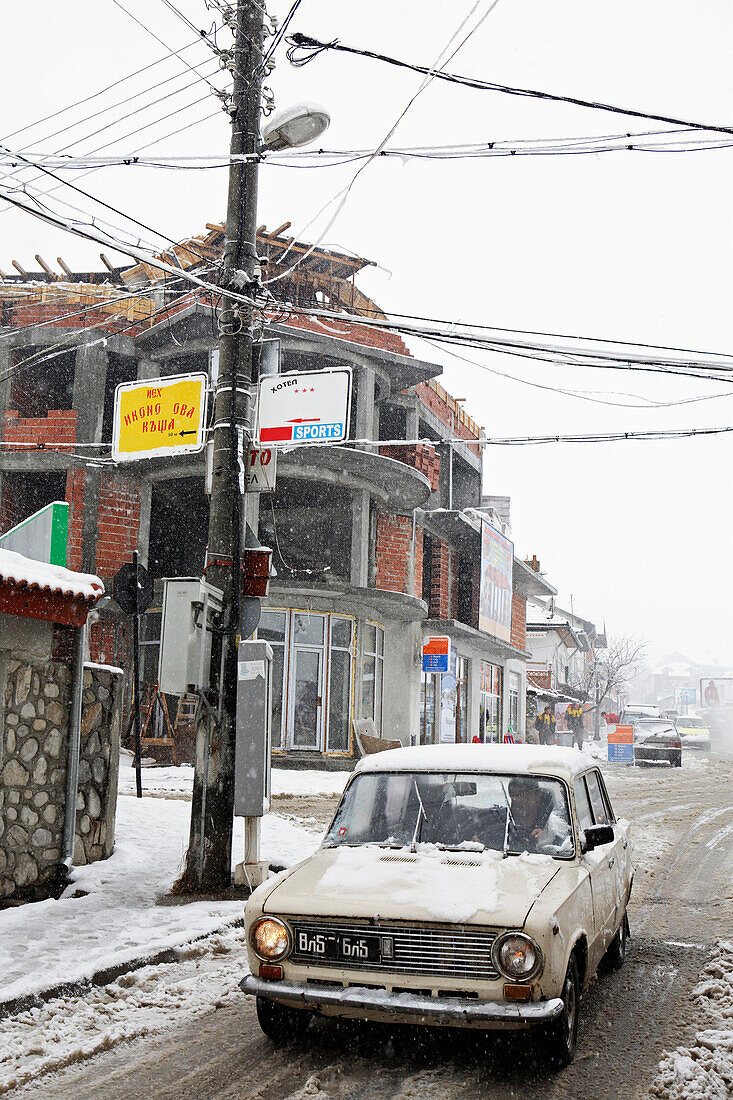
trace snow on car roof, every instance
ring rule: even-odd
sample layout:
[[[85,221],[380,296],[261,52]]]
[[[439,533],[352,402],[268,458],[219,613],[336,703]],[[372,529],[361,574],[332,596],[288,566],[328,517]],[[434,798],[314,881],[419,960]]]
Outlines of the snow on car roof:
[[[30,559],[16,552],[0,548],[0,580],[21,587],[32,588],[91,601],[100,598],[104,593],[104,585],[99,577],[70,570],[64,567]]]
[[[452,772],[457,771],[498,771],[508,773],[528,772],[545,774],[552,773],[568,777],[595,765],[596,761],[577,749],[551,746],[480,744],[447,744],[387,750],[364,757],[356,765],[355,772],[419,770]]]

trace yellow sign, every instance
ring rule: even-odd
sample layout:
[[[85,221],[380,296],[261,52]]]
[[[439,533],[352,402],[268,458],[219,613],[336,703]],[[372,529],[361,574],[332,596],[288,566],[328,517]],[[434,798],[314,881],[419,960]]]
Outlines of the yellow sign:
[[[112,456],[115,461],[127,461],[178,454],[188,454],[202,451],[204,444],[204,427],[206,408],[207,374],[197,373],[123,384],[116,387],[112,449]]]

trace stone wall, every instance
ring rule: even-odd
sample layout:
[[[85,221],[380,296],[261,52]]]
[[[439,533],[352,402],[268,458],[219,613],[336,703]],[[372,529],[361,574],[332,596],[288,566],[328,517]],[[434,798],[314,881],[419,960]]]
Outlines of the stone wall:
[[[5,687],[0,756],[0,898],[36,898],[49,895],[58,883],[64,822],[69,727],[73,678],[68,660],[17,659],[10,653],[3,658]],[[114,843],[114,821],[119,752],[120,673],[92,666],[85,669],[80,751],[79,782],[74,863],[81,864],[110,856]]]
[[[108,668],[87,665],[84,670],[76,831],[74,851],[74,865],[84,865],[110,856],[114,848],[115,819],[119,761],[122,673]]]

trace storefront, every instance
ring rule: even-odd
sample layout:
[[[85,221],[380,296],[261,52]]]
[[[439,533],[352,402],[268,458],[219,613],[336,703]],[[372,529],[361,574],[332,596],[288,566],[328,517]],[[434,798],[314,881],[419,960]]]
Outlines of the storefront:
[[[272,688],[272,743],[274,752],[318,751],[330,755],[346,755],[352,751],[352,721],[355,716],[372,719],[377,732],[381,732],[384,673],[384,630],[381,624],[343,615],[282,608],[268,608],[262,612],[257,637],[268,642],[273,649]]]

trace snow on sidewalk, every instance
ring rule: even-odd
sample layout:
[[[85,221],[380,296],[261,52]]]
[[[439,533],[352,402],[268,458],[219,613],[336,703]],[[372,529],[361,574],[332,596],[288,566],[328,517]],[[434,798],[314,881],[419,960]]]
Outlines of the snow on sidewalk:
[[[76,870],[66,896],[77,890],[87,891],[87,896],[76,898],[67,896],[0,911],[0,974],[4,975],[0,1000],[4,1001],[52,989],[60,984],[85,981],[99,970],[122,965],[189,942],[235,921],[243,916],[243,901],[203,901],[164,906],[156,905],[156,898],[167,893],[182,870],[189,832],[190,804],[185,800],[119,797],[115,850],[111,858]],[[263,819],[262,853],[274,863],[288,866],[312,853],[321,841],[322,829],[304,825],[270,813]],[[241,862],[243,847],[243,821],[236,818],[233,851],[233,862]]]
[[[298,770],[273,768],[271,783],[273,796],[311,797],[340,795],[350,774],[345,771]],[[191,796],[194,774],[193,767],[184,765],[176,767],[142,767],[143,794]],[[132,794],[136,792],[136,780],[130,753],[123,751],[120,758],[119,793]]]
[[[650,1089],[650,1096],[662,1100],[726,1100],[733,1095],[733,942],[720,942],[711,960],[704,969],[701,981],[692,992],[691,999],[695,1006],[701,1010],[705,1022],[711,1024],[708,1028],[697,1032],[689,1046],[667,1053],[659,1064],[659,1070]]]
[[[178,962],[150,965],[122,975],[105,986],[92,987],[80,993],[59,996],[0,1022],[0,1095],[23,1085],[33,1088],[41,1076],[89,1058],[122,1042],[180,1027],[192,1019],[226,1005],[243,1008],[244,999],[238,984],[248,971],[243,928],[229,928],[176,950]]]

